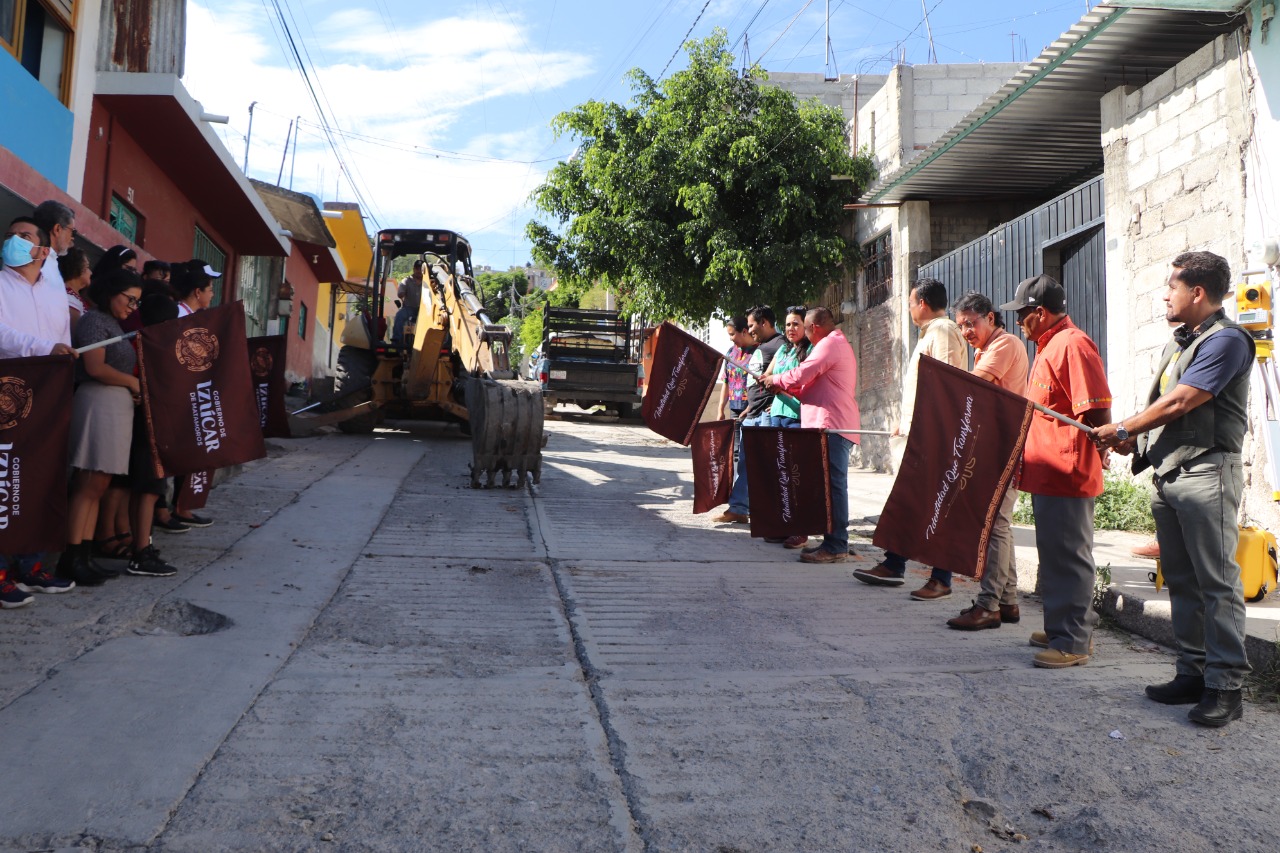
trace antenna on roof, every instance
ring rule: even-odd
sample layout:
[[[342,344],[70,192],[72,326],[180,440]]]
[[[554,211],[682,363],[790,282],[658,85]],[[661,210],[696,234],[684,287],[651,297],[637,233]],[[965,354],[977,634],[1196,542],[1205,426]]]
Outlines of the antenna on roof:
[[[929,20],[928,15],[928,10],[926,4],[926,0],[921,0],[923,16],[929,44],[929,61],[935,64],[938,62]]]

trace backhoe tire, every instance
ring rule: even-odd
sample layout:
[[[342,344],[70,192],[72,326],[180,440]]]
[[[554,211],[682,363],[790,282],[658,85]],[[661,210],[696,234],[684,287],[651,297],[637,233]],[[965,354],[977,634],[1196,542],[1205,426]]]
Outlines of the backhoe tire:
[[[369,388],[367,399],[372,399],[371,379],[377,364],[377,357],[372,351],[350,346],[344,346],[339,350],[335,374],[335,393],[339,395],[362,388]],[[372,432],[377,422],[377,412],[371,407],[367,407],[362,414],[336,424],[341,431],[348,434],[367,434]]]

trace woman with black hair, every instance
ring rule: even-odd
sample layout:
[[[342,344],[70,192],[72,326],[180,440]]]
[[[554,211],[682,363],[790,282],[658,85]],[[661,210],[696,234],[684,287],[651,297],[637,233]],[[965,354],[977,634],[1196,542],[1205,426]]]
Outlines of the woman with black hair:
[[[185,316],[211,306],[213,297],[213,282],[209,272],[209,268],[203,261],[196,259],[181,265],[176,265],[171,276],[171,284],[177,296],[179,317]]]
[[[128,341],[120,341],[84,352],[77,362],[78,385],[73,402],[69,461],[73,470],[67,546],[57,567],[63,576],[81,585],[97,585],[118,573],[91,560],[90,548],[101,502],[113,475],[127,474],[135,405],[141,400],[140,382],[133,372],[136,364],[136,351]],[[88,292],[94,307],[80,318],[73,336],[74,346],[83,347],[123,335],[120,323],[135,310],[143,288],[135,272],[117,268],[93,279]]]
[[[136,274],[138,265],[137,254],[132,248],[122,245],[117,245],[108,249],[99,259],[93,268],[93,274],[95,278],[103,276],[116,270],[125,269]]]

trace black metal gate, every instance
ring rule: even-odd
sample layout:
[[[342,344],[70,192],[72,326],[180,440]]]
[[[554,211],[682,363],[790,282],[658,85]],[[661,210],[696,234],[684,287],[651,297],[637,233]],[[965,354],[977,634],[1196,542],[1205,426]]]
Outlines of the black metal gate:
[[[1095,341],[1106,360],[1106,294],[1104,217],[1105,205],[1102,178],[1098,177],[918,269],[918,276],[942,280],[952,301],[971,289],[985,294],[997,305],[1011,300],[1020,280],[1046,272],[1063,283],[1072,320]],[[1016,328],[1015,319],[1010,311],[1005,317],[1008,328]]]

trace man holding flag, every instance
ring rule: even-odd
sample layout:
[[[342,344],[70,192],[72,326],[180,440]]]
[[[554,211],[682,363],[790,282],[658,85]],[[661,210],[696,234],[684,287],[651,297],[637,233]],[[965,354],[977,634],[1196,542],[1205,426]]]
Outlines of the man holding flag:
[[[1031,644],[1045,649],[1033,657],[1035,667],[1062,668],[1088,663],[1092,647],[1091,634],[1098,617],[1092,608],[1096,566],[1093,556],[1094,499],[1102,493],[1106,452],[1093,447],[1091,433],[1037,411],[1032,418],[1026,441],[1020,489],[1032,494],[1045,630],[1032,633]],[[1069,418],[1079,418],[1092,427],[1110,423],[1111,395],[1097,345],[1069,319],[1063,286],[1048,274],[1022,280],[1013,300],[999,307],[1015,312],[1025,337],[1036,344],[1036,354],[1027,386],[1027,398]]]
[[[766,388],[787,393],[801,401],[801,428],[856,430],[860,429],[860,414],[856,398],[857,364],[852,348],[843,333],[836,327],[831,313],[825,306],[808,310],[805,320],[805,333],[813,346],[807,358],[796,367],[782,373],[764,376],[760,381]],[[830,434],[828,438],[832,530],[828,531],[820,545],[801,554],[800,560],[809,563],[832,563],[845,561],[848,556],[848,467],[853,441],[842,435]]]
[[[13,220],[6,232],[2,248],[4,267],[0,271],[0,358],[23,358],[35,356],[76,354],[70,345],[70,324],[65,289],[42,274],[42,264],[50,253],[50,235],[31,218],[20,217]],[[61,593],[73,588],[74,583],[54,577],[39,554],[26,554],[13,557],[0,557],[0,608],[15,608],[32,602],[30,592]],[[16,568],[16,583],[7,576],[11,560]]]

